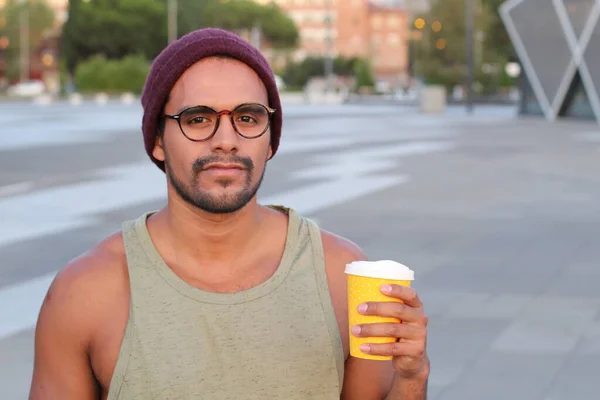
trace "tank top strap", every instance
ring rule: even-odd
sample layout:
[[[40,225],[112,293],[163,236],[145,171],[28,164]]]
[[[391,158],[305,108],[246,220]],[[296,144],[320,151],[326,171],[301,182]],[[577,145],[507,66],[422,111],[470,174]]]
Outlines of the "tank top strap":
[[[122,391],[127,391],[126,387],[127,383],[125,377],[128,370],[134,344],[135,330],[135,321],[136,317],[135,312],[138,301],[138,298],[136,286],[139,284],[141,272],[145,265],[148,265],[147,257],[144,251],[138,231],[140,224],[145,224],[147,219],[153,212],[148,212],[135,219],[127,220],[122,223],[121,230],[125,251],[130,290],[129,303],[129,315],[121,345],[118,358],[114,368],[109,387],[110,388],[107,400],[115,400],[120,398]]]
[[[141,234],[145,229],[145,225],[148,217],[154,213],[154,211],[147,212],[135,219],[129,220],[122,223],[122,234],[126,256],[128,268],[130,275],[133,271],[131,270],[140,267],[147,267],[149,258],[146,249],[147,245],[152,245],[152,243],[144,243],[143,240],[150,240],[149,236]]]
[[[336,364],[340,385],[340,389],[343,385],[345,360],[343,346],[338,324],[329,288],[328,279],[326,271],[325,255],[320,228],[313,220],[306,218],[302,218],[307,224],[310,237],[313,259],[313,265],[317,283],[317,287],[321,301],[328,328],[335,353]]]

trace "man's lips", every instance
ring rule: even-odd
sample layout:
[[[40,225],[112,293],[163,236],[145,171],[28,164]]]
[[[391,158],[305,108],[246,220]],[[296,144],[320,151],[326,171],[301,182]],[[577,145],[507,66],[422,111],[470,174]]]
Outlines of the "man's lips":
[[[239,164],[224,164],[217,163],[208,165],[204,168],[203,172],[210,175],[225,177],[229,177],[234,178],[232,177],[238,176],[243,173],[246,169],[245,167]]]
[[[237,164],[228,164],[214,163],[216,164],[210,164],[208,165],[203,169],[208,170],[242,170],[246,169],[241,165]]]

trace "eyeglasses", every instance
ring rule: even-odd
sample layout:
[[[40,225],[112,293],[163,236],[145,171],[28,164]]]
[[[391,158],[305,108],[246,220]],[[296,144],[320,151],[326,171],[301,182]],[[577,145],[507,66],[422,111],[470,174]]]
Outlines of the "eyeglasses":
[[[229,115],[232,125],[237,133],[245,138],[252,139],[262,136],[267,130],[270,124],[270,117],[276,110],[258,103],[244,103],[237,106],[232,110],[227,110],[217,111],[207,106],[196,106],[185,109],[175,115],[171,115],[165,114],[164,117],[177,121],[181,131],[186,138],[192,141],[199,142],[208,140],[213,137],[218,129],[221,115]]]

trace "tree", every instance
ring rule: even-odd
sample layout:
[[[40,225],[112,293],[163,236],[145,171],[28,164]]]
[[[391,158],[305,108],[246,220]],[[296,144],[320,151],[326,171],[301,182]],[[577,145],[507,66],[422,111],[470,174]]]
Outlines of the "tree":
[[[139,94],[142,92],[146,77],[149,71],[150,64],[146,58],[140,55],[131,55],[119,60],[107,60],[103,55],[96,55],[79,64],[76,69],[74,79],[79,91],[84,92],[93,92],[102,91],[110,93],[114,93],[131,92]]]
[[[516,61],[517,57],[513,46],[499,12],[500,6],[507,0],[482,0],[482,3],[492,12],[490,22],[486,33],[485,44],[485,48],[494,48],[496,52],[508,61]]]
[[[464,0],[436,0],[427,14],[421,16],[425,22],[423,27],[414,31],[417,38],[414,42],[415,72],[428,83],[443,84],[450,90],[456,85],[462,84],[465,80],[466,74],[465,13]],[[478,82],[484,84],[486,79],[491,79],[489,71],[504,63],[504,59],[487,40],[490,25],[493,19],[493,13],[482,1],[478,0],[476,9],[475,22],[475,36],[474,47],[476,74]],[[485,64],[488,68],[481,69]]]
[[[38,49],[42,42],[51,32],[55,20],[55,16],[53,11],[45,1],[37,0],[25,0],[22,4],[20,0],[7,0],[6,4],[0,10],[0,36],[7,45],[4,51],[7,64],[7,71],[8,79],[11,80],[18,78],[20,70],[20,30],[21,12],[23,7],[27,7],[29,27],[29,48],[32,55]]]
[[[275,49],[292,49],[297,47],[299,42],[299,33],[294,21],[281,10],[277,4],[273,3],[264,7],[258,22],[261,27],[266,38]]]
[[[355,64],[354,67],[356,79],[356,86],[359,91],[362,88],[372,88],[375,84],[375,80],[372,73],[369,62],[364,59],[358,59]]]
[[[295,63],[289,63],[283,72],[283,79],[289,87],[296,88],[303,88],[311,78],[319,77],[323,77],[325,72],[324,68],[325,62],[325,58],[320,56],[310,56],[299,62]],[[370,66],[366,60],[355,57],[348,58],[339,56],[334,59],[334,74],[340,76],[355,77],[357,81],[357,86],[362,86],[369,87],[374,85],[374,80]]]
[[[62,49],[63,55],[66,59],[69,70],[72,74],[79,63],[95,55],[102,55],[108,59],[119,59],[132,54],[140,54],[149,59],[154,58],[166,44],[167,38],[166,11],[164,1],[156,0],[97,0],[85,2],[78,0],[71,0],[69,4],[69,19],[63,28],[62,41]]]
[[[63,27],[62,50],[69,70],[72,74],[78,64],[94,55],[102,55],[107,59],[120,59],[130,54],[140,54],[151,60],[167,45],[167,9],[165,0],[96,0],[84,2],[80,0],[70,0],[69,5],[69,19]],[[261,28],[265,38],[275,49],[283,49],[293,47],[297,44],[298,34],[295,24],[280,8],[274,5],[261,5],[249,0],[178,0],[178,37],[202,27],[219,27],[233,31],[246,32],[256,26]]]
[[[209,0],[202,1],[194,0],[180,0],[179,5],[178,27],[179,35],[204,27],[216,27],[238,32],[247,32],[256,27],[260,28],[266,41],[275,49],[287,49],[294,48],[298,45],[299,34],[296,26],[292,19],[288,17],[282,9],[274,3],[263,5],[250,0],[231,0],[227,1]]]

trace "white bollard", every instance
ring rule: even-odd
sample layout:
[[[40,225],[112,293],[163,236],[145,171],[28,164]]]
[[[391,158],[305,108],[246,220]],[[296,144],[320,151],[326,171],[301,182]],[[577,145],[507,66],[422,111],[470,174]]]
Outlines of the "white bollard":
[[[69,95],[69,104],[73,105],[74,106],[78,106],[82,104],[83,102],[83,96],[79,93],[73,93]]]
[[[123,93],[120,98],[121,103],[126,105],[130,105],[134,103],[135,99],[135,97],[133,93]]]
[[[423,113],[441,113],[445,112],[446,108],[446,90],[444,86],[440,85],[428,85],[421,89],[420,97],[420,108]]]
[[[37,105],[43,106],[47,106],[52,104],[54,100],[52,96],[48,94],[44,94],[34,98],[33,103]]]
[[[108,102],[108,95],[105,93],[99,93],[95,95],[94,102],[98,105],[106,105]]]

